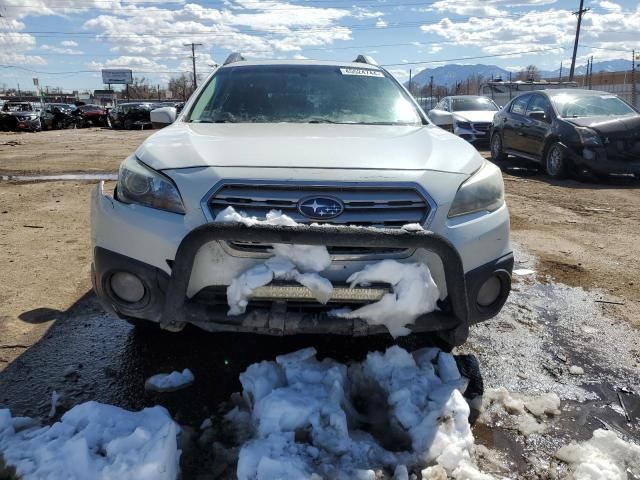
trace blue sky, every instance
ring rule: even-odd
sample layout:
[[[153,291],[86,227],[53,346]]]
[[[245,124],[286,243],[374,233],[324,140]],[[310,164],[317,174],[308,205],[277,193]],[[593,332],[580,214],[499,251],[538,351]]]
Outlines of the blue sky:
[[[578,8],[578,0],[202,0],[0,0],[0,86],[31,88],[33,77],[38,77],[42,86],[61,87],[68,91],[103,88],[99,72],[101,68],[132,68],[135,77],[146,77],[151,84],[166,84],[169,78],[191,70],[190,50],[184,43],[196,42],[204,44],[197,49],[197,68],[204,75],[233,51],[241,51],[247,58],[307,58],[351,61],[359,53],[368,53],[403,81],[411,68],[415,71],[445,63],[485,63],[515,70],[532,63],[543,69],[556,69],[562,61],[569,65],[577,18],[570,13]],[[640,51],[640,3],[636,0],[585,0],[585,6],[591,9],[584,18],[577,64],[585,63],[588,56],[593,55],[596,60],[631,58],[631,48]]]

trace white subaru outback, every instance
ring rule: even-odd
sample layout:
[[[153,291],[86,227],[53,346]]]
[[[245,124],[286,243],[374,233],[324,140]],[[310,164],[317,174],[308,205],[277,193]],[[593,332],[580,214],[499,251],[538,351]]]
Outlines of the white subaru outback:
[[[93,282],[98,298],[107,309],[135,324],[179,330],[189,322],[209,331],[253,332],[276,335],[316,333],[370,335],[388,332],[380,310],[393,317],[393,308],[378,310],[378,317],[365,315],[364,305],[399,305],[395,316],[407,315],[402,327],[413,333],[435,336],[451,347],[465,342],[470,324],[496,316],[509,295],[513,260],[509,239],[509,220],[501,172],[463,140],[431,124],[424,113],[400,83],[368,57],[361,56],[352,63],[309,61],[248,61],[235,53],[195,92],[178,117],[164,111],[170,125],[149,137],[120,167],[117,187],[111,196],[100,183],[92,197]],[[420,265],[437,288],[436,303],[424,311],[416,310],[419,299],[400,292],[399,281],[387,266]],[[289,257],[288,274],[281,274],[269,259],[275,255],[273,246],[294,245],[326,247],[328,262],[318,267],[322,252],[312,248]],[[244,300],[230,310],[231,288]],[[384,265],[373,274],[356,277],[376,265]],[[319,296],[316,290],[328,282],[329,292]],[[415,291],[420,278],[404,282]]]

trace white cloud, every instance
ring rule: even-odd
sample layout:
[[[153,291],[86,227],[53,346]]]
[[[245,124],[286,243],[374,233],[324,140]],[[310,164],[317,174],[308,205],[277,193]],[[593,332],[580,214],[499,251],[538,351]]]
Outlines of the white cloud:
[[[50,45],[45,44],[40,46],[40,50],[49,51],[55,53],[69,55],[80,55],[84,53],[79,50],[71,48],[67,48]]]
[[[381,18],[378,18],[378,19],[375,25],[378,28],[383,28],[387,27],[388,23]]]
[[[60,44],[61,45],[65,47],[77,47],[78,45],[78,43],[74,41],[68,40],[64,40],[66,41],[61,41]]]
[[[407,68],[391,68],[387,69],[387,71],[400,82],[403,82],[409,79],[409,69]]]
[[[606,0],[601,0],[599,3],[600,7],[607,10],[614,11],[618,12],[622,10],[622,6],[616,3]]]

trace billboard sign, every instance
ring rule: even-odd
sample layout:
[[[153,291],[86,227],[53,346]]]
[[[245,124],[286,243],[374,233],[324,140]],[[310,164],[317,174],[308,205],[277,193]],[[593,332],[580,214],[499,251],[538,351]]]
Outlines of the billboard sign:
[[[102,74],[103,84],[132,84],[132,70],[128,69],[103,69]]]

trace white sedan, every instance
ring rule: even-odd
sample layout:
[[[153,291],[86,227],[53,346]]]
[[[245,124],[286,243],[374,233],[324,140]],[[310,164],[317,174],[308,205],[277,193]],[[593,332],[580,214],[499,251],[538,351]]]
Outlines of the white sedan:
[[[442,128],[446,129],[472,143],[489,141],[489,133],[494,115],[500,109],[491,99],[481,96],[463,95],[459,96],[451,96],[442,98],[435,108],[428,112],[428,116],[431,121]]]

